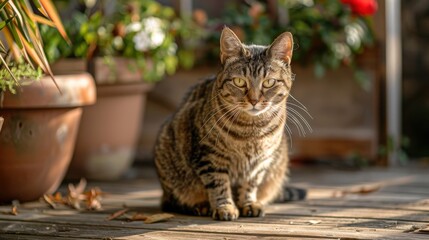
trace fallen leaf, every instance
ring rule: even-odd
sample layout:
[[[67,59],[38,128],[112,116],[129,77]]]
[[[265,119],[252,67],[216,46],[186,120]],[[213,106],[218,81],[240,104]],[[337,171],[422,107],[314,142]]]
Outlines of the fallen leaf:
[[[11,213],[13,215],[18,215],[18,211],[17,208],[18,210],[17,206],[12,206]]]
[[[63,198],[61,192],[57,192],[52,196],[53,200],[57,202],[62,201]]]
[[[14,216],[18,215],[18,211],[17,208],[19,208],[15,205],[12,206],[10,211],[5,211],[1,212],[2,214],[7,215],[14,215]]]
[[[381,186],[379,185],[374,185],[370,186],[363,186],[359,188],[346,189],[338,191],[333,192],[332,197],[343,197],[349,194],[355,194],[362,195],[366,195],[377,191],[380,190]]]
[[[351,193],[361,194],[366,195],[364,194],[369,194],[377,191],[380,190],[381,186],[379,185],[376,185],[372,186],[366,186],[366,187],[364,186],[356,191]]]
[[[101,209],[101,204],[100,199],[101,201],[100,192],[102,192],[94,188],[93,188],[89,191],[85,193],[86,197],[86,205],[88,210],[97,210]]]
[[[80,198],[80,195],[83,194],[87,184],[87,182],[83,177],[78,184],[76,186],[70,183],[68,186],[69,194],[71,196],[74,198]]]
[[[77,210],[82,210],[83,207],[87,210],[100,210],[102,207],[101,200],[101,196],[105,194],[100,188],[96,187],[92,188],[85,192],[87,184],[86,180],[82,178],[79,183],[75,185],[71,183],[68,186],[68,193],[65,197],[59,192],[57,192],[53,195],[44,195],[43,197],[46,202],[54,209],[58,208],[58,204],[66,205]]]
[[[81,210],[81,203],[80,199],[72,197],[73,196],[68,196],[67,199],[67,205],[77,210]]]
[[[131,221],[146,221],[148,218],[148,216],[144,214],[140,213],[136,213],[130,218],[128,219]]]
[[[145,221],[144,219],[144,223],[149,224],[158,222],[165,221],[174,217],[174,215],[166,213],[163,213],[159,214],[155,214],[147,217]]]
[[[317,220],[309,220],[308,222],[313,225],[315,225],[320,223],[323,221]]]
[[[46,203],[53,209],[56,209],[57,207],[57,206],[53,200],[52,200],[50,196],[45,194],[44,196],[43,194],[43,198]]]
[[[105,219],[108,221],[115,219],[123,215],[128,211],[130,210],[127,208],[123,209],[122,209],[115,212]]]

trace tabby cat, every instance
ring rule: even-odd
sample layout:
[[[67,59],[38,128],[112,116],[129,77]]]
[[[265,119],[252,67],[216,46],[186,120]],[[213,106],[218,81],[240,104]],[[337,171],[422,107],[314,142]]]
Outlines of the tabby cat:
[[[220,57],[222,68],[215,78],[208,79],[195,86],[190,92],[178,111],[162,126],[155,148],[155,162],[163,191],[162,210],[198,215],[210,215],[217,220],[234,220],[240,217],[253,217],[262,216],[264,212],[264,205],[275,200],[286,200],[289,189],[284,187],[288,172],[288,158],[287,139],[285,134],[286,114],[286,103],[292,84],[291,62],[293,47],[292,33],[286,32],[277,37],[270,46],[243,45],[232,30],[226,27],[222,31],[220,42]]]

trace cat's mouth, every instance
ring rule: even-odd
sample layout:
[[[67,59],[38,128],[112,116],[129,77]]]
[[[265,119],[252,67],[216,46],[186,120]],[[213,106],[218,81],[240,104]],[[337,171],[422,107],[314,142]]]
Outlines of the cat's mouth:
[[[258,108],[254,106],[253,106],[246,110],[247,113],[252,116],[256,116],[261,114],[267,110],[267,108],[263,107]]]

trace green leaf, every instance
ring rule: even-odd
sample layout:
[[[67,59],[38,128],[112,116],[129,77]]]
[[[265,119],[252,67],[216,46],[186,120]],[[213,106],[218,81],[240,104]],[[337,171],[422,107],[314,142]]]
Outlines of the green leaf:
[[[10,18],[4,21],[1,21],[0,24],[0,30],[2,30],[8,23],[9,25],[10,20],[11,22],[14,17],[10,17]]]
[[[16,84],[17,85],[19,86],[19,83],[15,76],[10,69],[3,57],[3,56],[0,55],[0,60],[6,69],[10,74],[11,78],[12,77]]]
[[[9,1],[10,0],[5,0],[4,2],[0,3],[0,9],[1,11],[4,7]]]

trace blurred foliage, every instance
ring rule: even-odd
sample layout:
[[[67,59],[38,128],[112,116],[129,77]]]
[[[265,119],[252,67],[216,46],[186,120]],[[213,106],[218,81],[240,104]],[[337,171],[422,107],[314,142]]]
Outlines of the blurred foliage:
[[[214,20],[212,24],[220,26],[225,25],[230,26],[241,40],[245,42],[266,45],[271,43],[275,37],[285,31],[290,31],[294,35],[295,47],[293,60],[305,65],[313,64],[315,76],[323,76],[327,69],[335,69],[342,65],[352,67],[355,71],[355,78],[364,85],[367,78],[366,74],[358,68],[355,58],[367,48],[371,47],[374,42],[374,36],[372,28],[371,15],[359,15],[353,12],[350,6],[338,0],[280,0],[275,13],[269,12],[269,7],[263,1],[252,1],[241,1],[228,7],[221,19]],[[216,33],[213,38],[214,42],[218,42],[220,35]],[[277,16],[276,20],[272,16]]]
[[[194,55],[195,49],[205,36],[205,31],[192,20],[178,17],[171,7],[164,6],[153,0],[144,0],[142,1],[117,1],[113,13],[107,14],[101,9],[93,9],[88,6],[84,12],[75,12],[69,21],[65,21],[65,28],[73,43],[71,48],[61,39],[57,32],[48,27],[44,27],[42,31],[45,42],[46,53],[50,62],[54,62],[60,58],[71,57],[84,58],[89,61],[96,57],[102,57],[114,67],[114,62],[111,58],[118,56],[134,59],[143,73],[144,81],[158,81],[166,74],[174,74],[180,62],[182,67],[189,68],[193,66],[195,61]],[[95,8],[100,6],[95,4]]]
[[[380,146],[378,152],[379,156],[386,157],[390,154],[392,154],[395,149],[395,144],[397,147],[398,161],[401,165],[406,165],[409,161],[410,159],[408,153],[407,155],[407,151],[411,146],[411,141],[409,137],[402,137],[399,143],[395,143],[395,141],[392,137],[388,137],[387,142],[387,144],[383,146],[384,145]]]
[[[267,45],[271,43],[275,37],[285,31],[293,32],[295,42],[294,61],[304,65],[313,65],[315,76],[323,76],[326,70],[346,66],[353,68],[355,72],[354,77],[365,87],[369,78],[365,72],[359,68],[356,58],[374,43],[371,14],[375,11],[374,7],[368,12],[362,13],[362,1],[344,0],[288,0],[270,1],[269,3],[278,2],[275,9],[264,1],[248,0],[230,2],[221,17],[208,20],[204,10],[196,9],[191,16],[177,16],[172,8],[162,5],[154,0],[132,1],[119,0],[115,1],[95,1],[88,1],[83,11],[73,13],[69,21],[65,21],[65,27],[74,45],[70,48],[60,37],[57,32],[45,26],[42,29],[47,55],[51,62],[63,57],[78,57],[90,60],[97,56],[111,57],[120,56],[134,59],[146,74],[145,79],[150,81],[159,80],[166,74],[174,73],[179,65],[189,69],[197,63],[204,62],[204,57],[218,60],[220,32],[224,25],[230,26],[243,42]],[[112,13],[106,13],[102,4],[115,3]],[[370,3],[375,0],[365,0]]]

